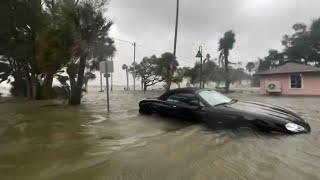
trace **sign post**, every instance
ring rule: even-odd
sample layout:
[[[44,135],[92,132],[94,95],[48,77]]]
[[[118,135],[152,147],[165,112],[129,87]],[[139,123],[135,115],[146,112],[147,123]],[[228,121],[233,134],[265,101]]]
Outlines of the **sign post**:
[[[113,67],[113,61],[102,61],[102,63],[101,61],[99,65],[100,67],[100,72],[105,74],[106,80],[107,101],[107,108],[108,112],[110,112],[110,108],[109,95],[109,76],[111,72],[112,74],[114,70]]]
[[[109,96],[109,80],[108,82],[109,76],[107,75],[109,75],[107,71],[106,73],[106,86],[107,90],[106,88],[107,94],[107,106],[108,114],[110,111]],[[106,71],[108,68],[108,63],[105,63],[105,65]]]

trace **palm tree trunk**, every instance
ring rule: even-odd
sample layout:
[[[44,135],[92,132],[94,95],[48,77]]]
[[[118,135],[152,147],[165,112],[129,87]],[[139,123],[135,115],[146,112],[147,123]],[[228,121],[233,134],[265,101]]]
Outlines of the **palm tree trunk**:
[[[76,84],[76,88],[73,89],[76,89],[72,91],[70,104],[73,105],[79,105],[81,103],[82,89],[84,76],[84,72],[86,63],[86,56],[84,55],[83,54],[80,58],[79,66],[78,71],[78,76]]]
[[[229,73],[229,68],[228,63],[229,65],[228,58],[228,50],[224,50],[225,54],[224,52],[225,64],[225,93],[229,93],[230,82]]]

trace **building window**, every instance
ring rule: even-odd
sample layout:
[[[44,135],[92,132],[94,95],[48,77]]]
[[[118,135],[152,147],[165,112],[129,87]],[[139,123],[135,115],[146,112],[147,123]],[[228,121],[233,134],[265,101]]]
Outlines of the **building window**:
[[[290,86],[291,88],[295,88],[299,89],[303,87],[302,82],[302,75],[300,74],[292,74],[290,77]]]

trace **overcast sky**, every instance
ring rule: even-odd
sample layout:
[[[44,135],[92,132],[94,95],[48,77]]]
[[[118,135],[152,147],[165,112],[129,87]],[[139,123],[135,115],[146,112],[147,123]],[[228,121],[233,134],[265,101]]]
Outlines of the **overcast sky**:
[[[232,29],[236,34],[236,42],[234,48],[230,54],[231,61],[236,62],[240,61],[244,64],[249,61],[253,61],[260,57],[264,57],[267,53],[268,49],[272,48],[281,50],[281,39],[284,34],[292,33],[292,25],[297,22],[303,22],[309,24],[311,20],[320,16],[319,10],[320,6],[320,0],[180,0],[180,10],[177,51],[177,57],[181,66],[191,66],[198,60],[195,56],[197,52],[199,45],[202,45],[204,54],[210,53],[213,58],[218,57],[218,42],[225,32]],[[106,16],[115,23],[110,36],[138,43],[136,60],[140,62],[143,57],[155,54],[159,55],[165,51],[173,52],[173,46],[175,15],[176,0],[111,0]],[[117,53],[114,59],[115,65],[115,72],[114,74],[115,84],[125,84],[125,74],[121,69],[122,64],[131,64],[133,60],[133,46],[116,40]]]
[[[199,45],[202,45],[204,54],[210,53],[212,58],[218,57],[218,42],[225,32],[232,29],[236,34],[236,42],[234,48],[230,54],[231,61],[236,62],[240,61],[244,64],[249,61],[253,61],[260,57],[265,57],[269,48],[281,49],[281,39],[284,34],[292,33],[292,25],[297,22],[303,22],[310,25],[311,20],[320,16],[320,0],[180,0],[180,13],[177,50],[177,57],[181,66],[192,66],[198,58],[195,58]],[[106,17],[113,21],[114,25],[112,29],[111,36],[117,38],[138,43],[136,61],[139,63],[144,56],[159,55],[166,51],[173,52],[173,45],[175,16],[176,0],[111,0],[106,13]],[[119,41],[115,41],[117,51],[114,61],[115,65],[114,84],[121,85],[125,85],[125,73],[121,68],[122,64],[131,64],[133,60],[133,46]],[[94,85],[99,85],[99,78],[89,84]],[[130,84],[132,84],[132,79],[130,76]]]

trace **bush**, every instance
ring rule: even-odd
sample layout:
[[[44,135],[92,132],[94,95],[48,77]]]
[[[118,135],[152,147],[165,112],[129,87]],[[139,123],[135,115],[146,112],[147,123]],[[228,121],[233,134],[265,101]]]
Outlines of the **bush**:
[[[70,87],[68,86],[62,85],[64,86],[57,86],[53,87],[53,88],[57,95],[57,98],[60,99],[69,101],[70,100],[71,92]]]
[[[26,83],[23,81],[14,81],[10,83],[12,87],[11,86],[10,93],[12,96],[21,97],[26,97]]]
[[[57,98],[58,97],[58,93],[56,92],[54,88],[50,87],[46,87],[40,86],[39,88],[38,99],[44,100],[53,99]]]

